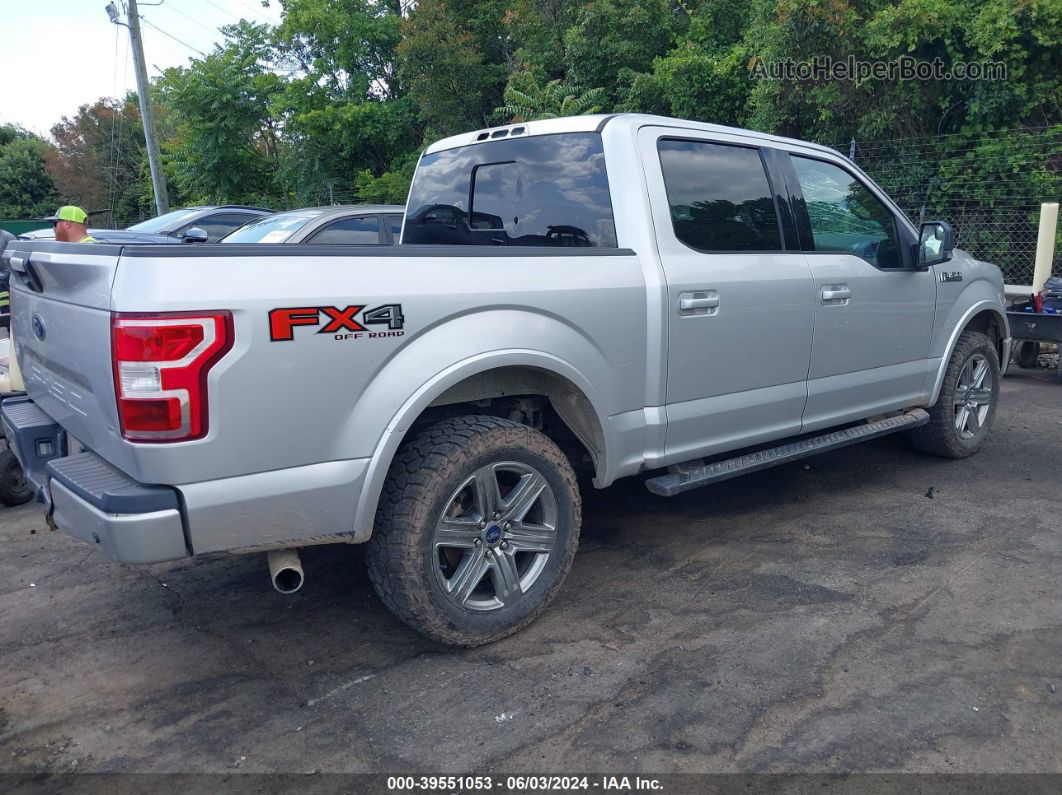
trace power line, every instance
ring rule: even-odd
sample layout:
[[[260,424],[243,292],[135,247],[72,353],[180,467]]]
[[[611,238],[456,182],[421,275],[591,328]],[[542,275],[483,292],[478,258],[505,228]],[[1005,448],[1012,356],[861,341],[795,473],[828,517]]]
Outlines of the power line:
[[[141,14],[140,17],[140,21],[152,28],[158,32],[191,50],[198,53],[205,58],[207,54],[167,32],[152,23]]]
[[[238,3],[246,8],[256,15],[260,18],[273,25],[273,21],[265,15],[261,13],[261,11],[255,9],[243,0],[237,0]]]
[[[174,5],[168,5],[164,8],[179,14],[201,28],[214,35],[218,32],[216,28],[210,28],[184,12]]]
[[[212,6],[237,22],[241,21],[241,18],[235,16],[229,10],[222,7],[212,0],[205,0],[208,4]]]

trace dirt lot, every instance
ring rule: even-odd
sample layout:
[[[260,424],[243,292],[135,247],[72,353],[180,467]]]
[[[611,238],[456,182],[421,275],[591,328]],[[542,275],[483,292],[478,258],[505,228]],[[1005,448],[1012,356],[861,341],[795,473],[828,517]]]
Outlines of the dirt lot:
[[[372,594],[357,548],[316,548],[303,555],[309,583],[294,597],[279,596],[269,584],[263,555],[214,558],[134,569],[109,562],[97,550],[46,529],[38,506],[2,510],[0,521],[0,771],[316,771],[585,772],[902,770],[907,771],[1062,771],[1062,387],[1046,372],[1014,370],[1007,380],[994,432],[980,455],[960,463],[923,457],[898,438],[888,438],[666,500],[649,495],[636,479],[587,496],[582,546],[565,589],[545,617],[516,637],[479,650],[456,652],[433,646],[392,619]]]

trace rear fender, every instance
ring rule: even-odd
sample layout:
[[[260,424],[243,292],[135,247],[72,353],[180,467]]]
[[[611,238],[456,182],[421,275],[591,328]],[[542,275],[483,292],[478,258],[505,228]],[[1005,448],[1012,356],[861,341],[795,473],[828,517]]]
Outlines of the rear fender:
[[[613,466],[608,453],[617,447],[610,443],[612,435],[607,418],[616,411],[609,397],[617,394],[615,372],[599,349],[586,337],[559,317],[508,309],[493,309],[460,316],[425,332],[402,348],[369,382],[340,437],[348,441],[371,439],[376,440],[357,505],[354,524],[355,540],[366,540],[371,533],[377,505],[390,465],[403,438],[423,412],[449,389],[471,377],[503,367],[532,367],[563,379],[582,392],[595,415],[602,443],[595,462],[599,478]],[[381,410],[389,413],[381,435]],[[440,361],[453,363],[438,370]]]

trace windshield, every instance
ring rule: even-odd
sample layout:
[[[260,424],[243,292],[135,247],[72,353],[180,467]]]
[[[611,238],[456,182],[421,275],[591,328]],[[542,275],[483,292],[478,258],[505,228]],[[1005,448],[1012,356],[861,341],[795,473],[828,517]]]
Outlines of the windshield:
[[[286,213],[273,215],[247,224],[234,231],[219,241],[223,243],[283,243],[297,231],[315,218],[321,215],[323,211]]]
[[[402,243],[414,243],[585,247],[617,247],[617,241],[601,139],[597,133],[568,133],[500,140],[460,147],[423,156],[417,170],[408,204]]]
[[[188,209],[176,210],[131,226],[127,227],[128,231],[147,233],[161,233],[166,230],[174,229],[187,219],[199,212],[201,209]]]

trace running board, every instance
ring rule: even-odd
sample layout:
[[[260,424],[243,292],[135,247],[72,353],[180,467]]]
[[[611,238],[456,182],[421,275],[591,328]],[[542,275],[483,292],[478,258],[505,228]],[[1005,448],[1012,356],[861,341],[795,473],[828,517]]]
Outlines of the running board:
[[[929,414],[923,409],[915,409],[899,415],[849,428],[712,463],[705,463],[701,460],[673,466],[669,473],[648,479],[645,484],[649,491],[660,496],[673,496],[689,490],[814,455],[923,425],[929,421]]]

